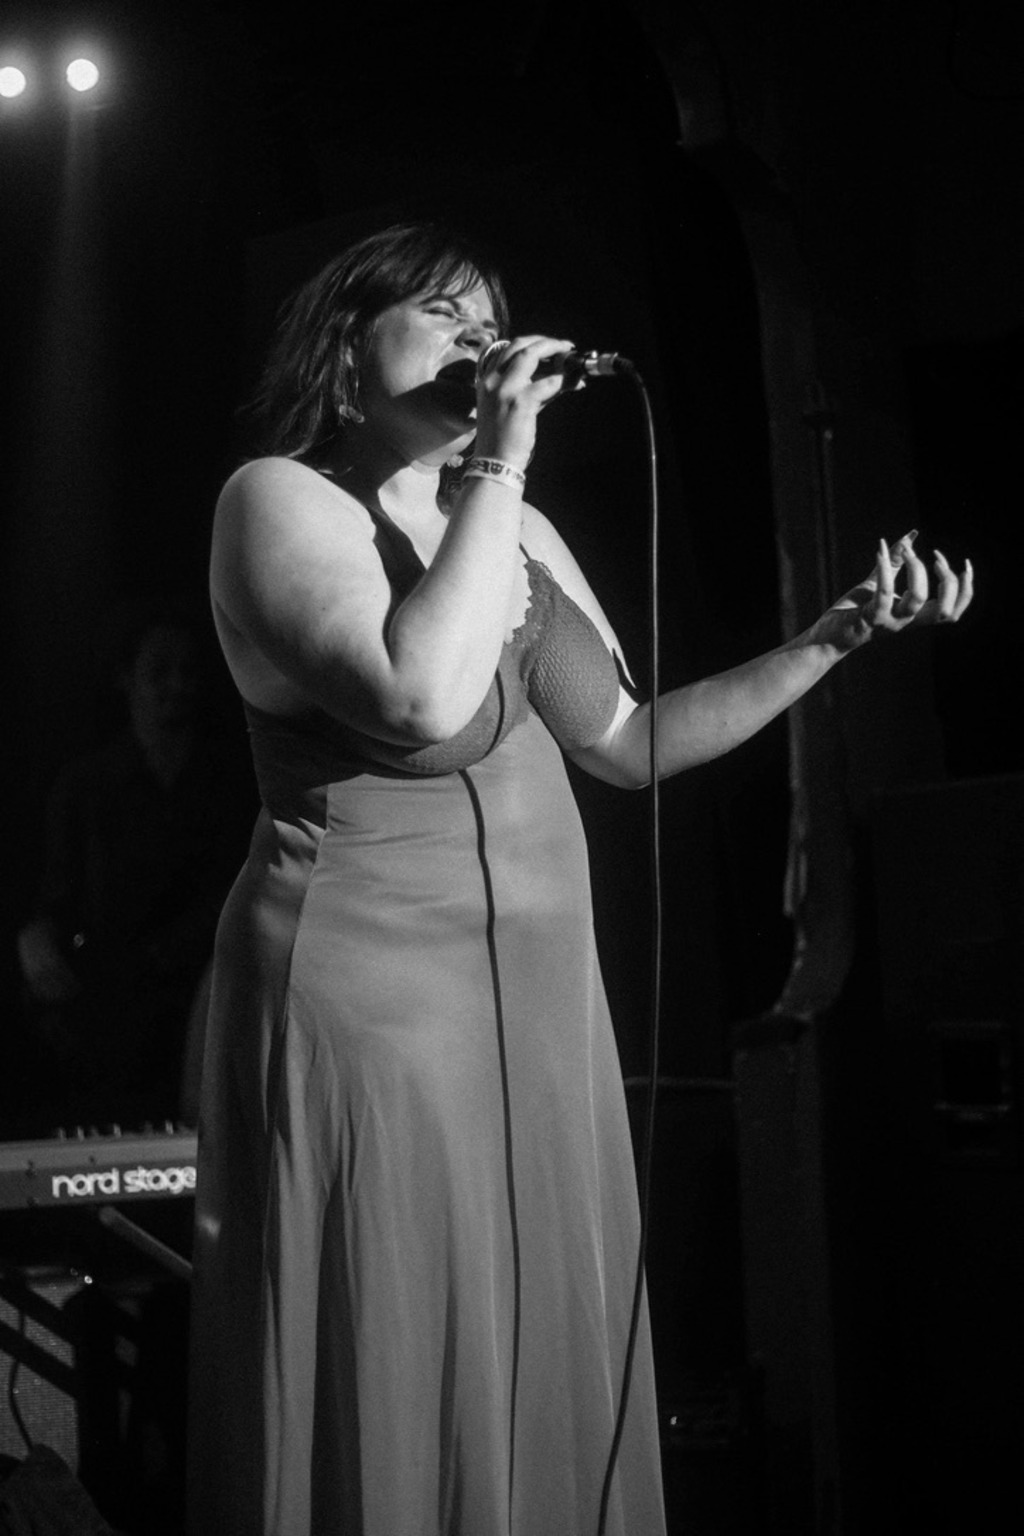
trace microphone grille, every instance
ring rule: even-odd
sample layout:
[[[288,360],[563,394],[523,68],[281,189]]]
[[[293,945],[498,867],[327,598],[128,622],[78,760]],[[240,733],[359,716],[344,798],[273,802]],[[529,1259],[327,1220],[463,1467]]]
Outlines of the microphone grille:
[[[477,359],[477,378],[479,379],[492,361],[510,346],[510,339],[495,339],[480,353]]]

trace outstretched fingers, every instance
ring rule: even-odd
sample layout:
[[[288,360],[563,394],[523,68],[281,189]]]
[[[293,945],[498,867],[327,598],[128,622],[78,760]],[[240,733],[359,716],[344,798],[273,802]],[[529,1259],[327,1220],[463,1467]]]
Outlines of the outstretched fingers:
[[[965,560],[963,572],[958,576],[951,567],[942,552],[937,549],[933,552],[937,583],[935,622],[956,622],[967,608],[973,598],[973,569],[970,560]]]
[[[901,561],[895,560],[886,539],[880,539],[873,576],[863,585],[872,593],[863,608],[863,617],[871,628],[892,628],[897,627],[893,621],[893,610],[895,599],[895,583],[897,566]]]
[[[912,622],[925,606],[929,597],[929,581],[926,567],[913,548],[912,535],[907,535],[899,541],[894,552],[899,558],[905,573],[906,583],[903,593],[894,601],[891,611],[892,618],[902,625]]]
[[[914,534],[907,534],[891,548],[884,539],[880,541],[875,570],[866,588],[872,590],[863,612],[864,619],[874,629],[900,631],[917,620],[923,623],[948,623],[958,621],[972,600],[974,583],[972,563],[965,561],[963,573],[957,574],[940,551],[934,551],[935,591],[931,592],[927,567],[912,547]],[[901,568],[906,578],[902,592],[897,592],[897,578]]]

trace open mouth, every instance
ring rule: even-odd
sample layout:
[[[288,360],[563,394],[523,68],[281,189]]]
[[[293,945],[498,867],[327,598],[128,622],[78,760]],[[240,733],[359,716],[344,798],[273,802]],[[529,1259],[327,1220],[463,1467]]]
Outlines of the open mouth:
[[[475,389],[476,383],[476,361],[472,358],[461,358],[441,369],[436,376],[436,382],[450,383]]]
[[[449,409],[454,409],[468,420],[476,420],[476,364],[473,358],[461,358],[439,370],[434,381],[435,386],[440,386]]]

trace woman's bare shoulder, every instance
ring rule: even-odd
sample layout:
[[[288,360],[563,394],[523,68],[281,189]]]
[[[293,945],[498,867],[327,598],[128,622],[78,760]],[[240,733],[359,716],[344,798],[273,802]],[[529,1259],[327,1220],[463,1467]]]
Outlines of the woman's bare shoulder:
[[[557,537],[554,526],[548,517],[535,506],[528,502],[524,501],[522,510],[523,516],[523,531],[524,543],[528,539],[541,543]]]
[[[366,519],[365,508],[330,477],[298,460],[282,456],[268,456],[247,461],[237,468],[223,486],[217,504],[217,517],[223,519],[272,516],[277,513],[305,509],[314,515],[323,508],[330,508],[336,513],[342,507]]]
[[[223,488],[214,518],[210,570],[211,589],[233,621],[246,631],[259,616],[279,615],[289,606],[320,614],[351,598],[353,585],[373,593],[375,602],[387,586],[373,542],[373,522],[365,507],[323,475],[300,462],[284,458],[266,458],[248,462],[235,471]]]
[[[315,568],[325,561],[362,562],[370,559],[373,545],[373,522],[365,507],[326,476],[300,462],[281,457],[252,460],[236,469],[220,492],[213,523],[212,562],[215,578],[233,586],[253,561],[267,573]]]
[[[295,460],[267,457],[241,465],[225,484],[218,505],[211,550],[210,589],[224,651],[239,689],[248,701],[281,714],[311,701],[346,719],[351,703],[342,681],[359,657],[380,652],[391,591],[373,541],[373,521],[363,506],[322,474]]]
[[[545,565],[562,589],[593,622],[610,650],[621,657],[621,648],[614,631],[582,568],[550,519],[533,506],[524,503],[522,543],[529,557]]]
[[[529,557],[545,565],[566,590],[574,589],[584,578],[580,567],[568,546],[551,520],[542,511],[525,502],[523,508],[522,543]]]

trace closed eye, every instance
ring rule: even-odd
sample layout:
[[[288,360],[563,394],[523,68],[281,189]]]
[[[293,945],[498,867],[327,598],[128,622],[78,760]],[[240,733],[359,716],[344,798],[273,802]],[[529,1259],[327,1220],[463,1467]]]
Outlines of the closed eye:
[[[474,324],[496,338],[498,331],[497,322],[490,318],[476,319],[473,315],[454,299],[438,297],[426,301],[423,306],[426,313],[440,315],[464,324]]]

